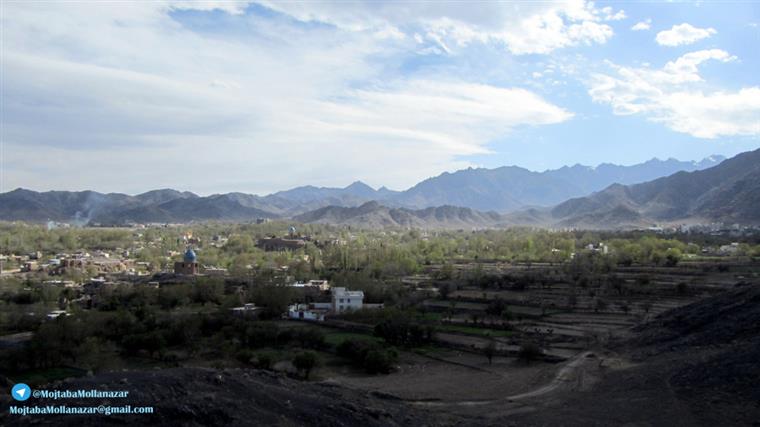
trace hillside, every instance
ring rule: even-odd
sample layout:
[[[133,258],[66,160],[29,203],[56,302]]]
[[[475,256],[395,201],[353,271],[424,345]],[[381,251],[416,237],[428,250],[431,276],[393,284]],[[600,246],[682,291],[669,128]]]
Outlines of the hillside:
[[[38,192],[21,189],[17,189],[0,195],[0,219],[40,222],[51,220],[71,223],[75,225],[85,225],[90,223],[121,224],[132,221],[137,222],[187,222],[197,220],[250,220],[259,217],[273,217],[277,215],[258,208],[246,198],[239,198],[233,194],[201,197],[189,192],[180,192],[173,190],[157,190],[134,196],[116,193],[105,194],[91,191],[73,192],[58,191]],[[257,196],[246,196],[255,199]]]
[[[760,391],[755,380],[760,373],[760,288],[757,283],[742,286],[692,304],[663,313],[652,321],[635,328],[632,337],[618,342],[610,350],[597,352],[593,360],[599,368],[586,370],[579,376],[589,384],[586,389],[561,391],[539,402],[527,410],[510,412],[502,408],[494,408],[493,418],[508,420],[516,425],[552,425],[579,426],[600,425],[725,426],[756,425],[760,415]]]
[[[681,172],[645,183],[628,186],[614,185],[587,197],[571,199],[556,206],[550,211],[550,221],[561,226],[587,226],[596,224],[596,228],[616,228],[628,225],[640,225],[665,222],[705,222],[720,221],[729,223],[760,224],[760,150],[739,154],[715,167],[693,172]]]
[[[625,228],[645,226],[654,222],[691,220],[756,223],[760,217],[760,181],[756,158],[747,153],[748,160],[741,160],[743,155],[720,163],[723,158],[715,156],[699,162],[662,161],[654,159],[640,165],[624,166],[604,164],[594,168],[579,165],[536,173],[515,166],[492,169],[468,169],[428,179],[403,192],[392,191],[384,187],[376,190],[359,181],[343,188],[305,186],[264,196],[236,192],[203,196],[169,189],[155,190],[134,196],[116,193],[50,191],[41,193],[20,188],[0,195],[0,220],[20,220],[38,222],[51,220],[81,225],[92,223],[116,225],[132,222],[183,222],[213,220],[226,221],[249,221],[258,218],[293,218],[297,221],[351,225],[369,227],[411,227],[458,228],[518,225],[595,228]],[[695,170],[719,163],[716,167],[690,172],[678,172],[668,177],[629,186],[623,184],[678,170]],[[586,197],[576,197],[604,187],[605,189]],[[502,216],[494,212],[508,212]]]
[[[78,415],[32,416],[22,417],[9,415],[7,411],[0,415],[0,425],[45,425],[92,426],[115,425],[200,426],[276,425],[281,426],[377,426],[428,425],[447,426],[460,425],[462,420],[454,416],[438,414],[412,407],[394,399],[384,399],[372,394],[321,383],[306,383],[262,370],[217,370],[198,368],[175,368],[161,370],[114,372],[70,380],[64,384],[50,384],[51,389],[63,388],[67,389],[130,390],[129,398],[116,402],[111,400],[111,405],[153,406],[156,412],[148,416],[143,414],[99,416]],[[92,405],[92,400],[78,399],[65,402],[72,406]],[[62,402],[42,399],[38,405],[60,404]],[[9,396],[4,395],[1,400],[7,409]]]
[[[485,213],[466,208],[446,206],[416,210],[401,208],[392,208],[381,205],[377,202],[369,202],[357,207],[348,207],[330,206],[296,216],[293,219],[299,222],[308,223],[326,223],[340,225],[347,225],[365,228],[389,228],[398,227],[409,228],[475,228],[494,226],[501,220],[501,215],[491,212]]]
[[[573,197],[583,196],[603,189],[614,183],[625,184],[639,183],[670,175],[680,171],[691,171],[704,169],[718,164],[725,159],[721,156],[712,156],[699,162],[684,162],[673,159],[663,160],[653,159],[641,164],[626,166],[604,164],[594,167],[578,165],[540,172],[535,172],[515,166],[509,166],[492,169],[472,168],[451,173],[445,173],[423,181],[409,189],[386,199],[386,204],[417,209],[426,207],[446,205],[462,206],[484,211],[510,212],[528,206],[551,206]]]

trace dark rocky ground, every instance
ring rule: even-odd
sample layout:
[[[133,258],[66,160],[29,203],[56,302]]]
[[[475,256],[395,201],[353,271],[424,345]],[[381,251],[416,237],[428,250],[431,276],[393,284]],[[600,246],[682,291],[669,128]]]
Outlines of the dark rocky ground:
[[[632,337],[589,355],[563,378],[559,387],[523,398],[497,400],[486,405],[472,405],[465,402],[448,406],[428,407],[413,405],[391,397],[320,383],[307,383],[264,371],[185,368],[149,371],[114,372],[50,385],[51,389],[126,389],[132,392],[127,403],[114,399],[111,404],[153,405],[156,409],[156,415],[90,416],[11,417],[5,409],[0,416],[0,425],[226,425],[421,426],[474,425],[583,426],[760,426],[760,285],[747,285],[663,314],[652,321],[635,329]],[[7,394],[2,394],[2,407],[8,408]]]
[[[494,419],[501,417],[506,423],[520,425],[604,426],[609,425],[644,426],[760,426],[760,285],[746,285],[696,303],[664,313],[653,321],[635,329],[634,337],[613,347],[617,355],[627,361],[622,368],[603,367],[590,375],[600,375],[599,381],[589,390],[563,390],[541,402],[497,414]]]
[[[155,406],[155,415],[67,416],[62,415],[44,416],[10,416],[5,409],[0,419],[0,425],[69,425],[86,426],[119,425],[246,426],[387,426],[406,425],[421,426],[456,425],[462,421],[459,417],[415,409],[395,399],[324,384],[307,383],[265,371],[253,370],[220,370],[196,368],[178,368],[150,371],[113,372],[87,378],[80,378],[50,385],[50,389],[67,389],[130,390],[128,399],[110,399],[110,405]],[[29,405],[66,404],[82,406],[108,404],[102,400],[59,401],[30,399],[24,403]],[[6,398],[2,407],[7,408],[10,403]]]

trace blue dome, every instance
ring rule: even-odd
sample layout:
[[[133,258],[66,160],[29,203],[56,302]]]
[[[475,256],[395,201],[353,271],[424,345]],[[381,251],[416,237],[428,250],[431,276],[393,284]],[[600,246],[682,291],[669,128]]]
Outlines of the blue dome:
[[[296,232],[296,228],[293,226],[292,225],[289,229],[289,233],[291,234],[295,234]]]
[[[196,261],[197,257],[195,253],[192,249],[193,248],[188,248],[184,255],[184,262],[189,263],[197,262]]]

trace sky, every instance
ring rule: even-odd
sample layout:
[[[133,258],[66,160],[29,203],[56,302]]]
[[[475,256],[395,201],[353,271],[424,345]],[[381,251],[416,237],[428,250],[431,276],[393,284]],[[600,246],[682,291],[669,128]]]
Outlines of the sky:
[[[636,164],[655,157],[695,161],[714,154],[731,156],[760,146],[760,2],[425,1],[97,1],[4,1],[0,2],[0,84],[1,88],[0,193],[20,187],[36,190],[90,190],[134,194],[162,187],[207,194],[237,191],[261,195],[301,185],[345,186],[358,179],[372,186],[403,190],[428,177],[469,167],[519,166],[538,171],[576,164]]]

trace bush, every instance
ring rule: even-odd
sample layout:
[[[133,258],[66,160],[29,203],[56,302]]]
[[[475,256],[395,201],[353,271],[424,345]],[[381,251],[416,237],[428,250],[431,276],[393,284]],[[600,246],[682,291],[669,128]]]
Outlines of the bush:
[[[679,282],[676,286],[676,290],[679,295],[685,295],[688,291],[688,287],[687,283],[683,282]]]
[[[308,380],[310,374],[313,369],[319,366],[320,360],[317,354],[311,351],[307,351],[297,354],[293,360],[293,364],[296,369],[303,374],[304,378]]]
[[[344,341],[337,346],[336,350],[338,355],[346,358],[352,361],[354,365],[361,367],[368,373],[372,374],[383,373],[390,373],[398,359],[398,353],[394,348],[387,349],[375,343],[362,340],[354,340],[350,339]]]
[[[325,337],[324,333],[320,330],[315,328],[301,328],[296,330],[294,334],[294,338],[298,341],[303,348],[320,349],[326,347]]]
[[[373,349],[368,352],[363,362],[366,372],[371,374],[382,373],[386,374],[391,372],[399,354],[394,349]]]
[[[235,356],[237,360],[241,363],[245,365],[249,365],[253,364],[253,353],[252,351],[247,349],[243,349],[243,350],[238,351]]]
[[[264,369],[268,370],[271,369],[274,364],[275,360],[273,356],[269,353],[257,353],[255,359],[255,366],[260,369]]]
[[[523,361],[529,363],[540,358],[543,353],[542,349],[536,344],[531,342],[525,342],[521,347],[518,354],[518,358]]]
[[[374,334],[391,344],[411,347],[426,344],[433,340],[434,327],[430,325],[422,325],[413,322],[407,318],[395,318],[386,320],[375,327]]]

